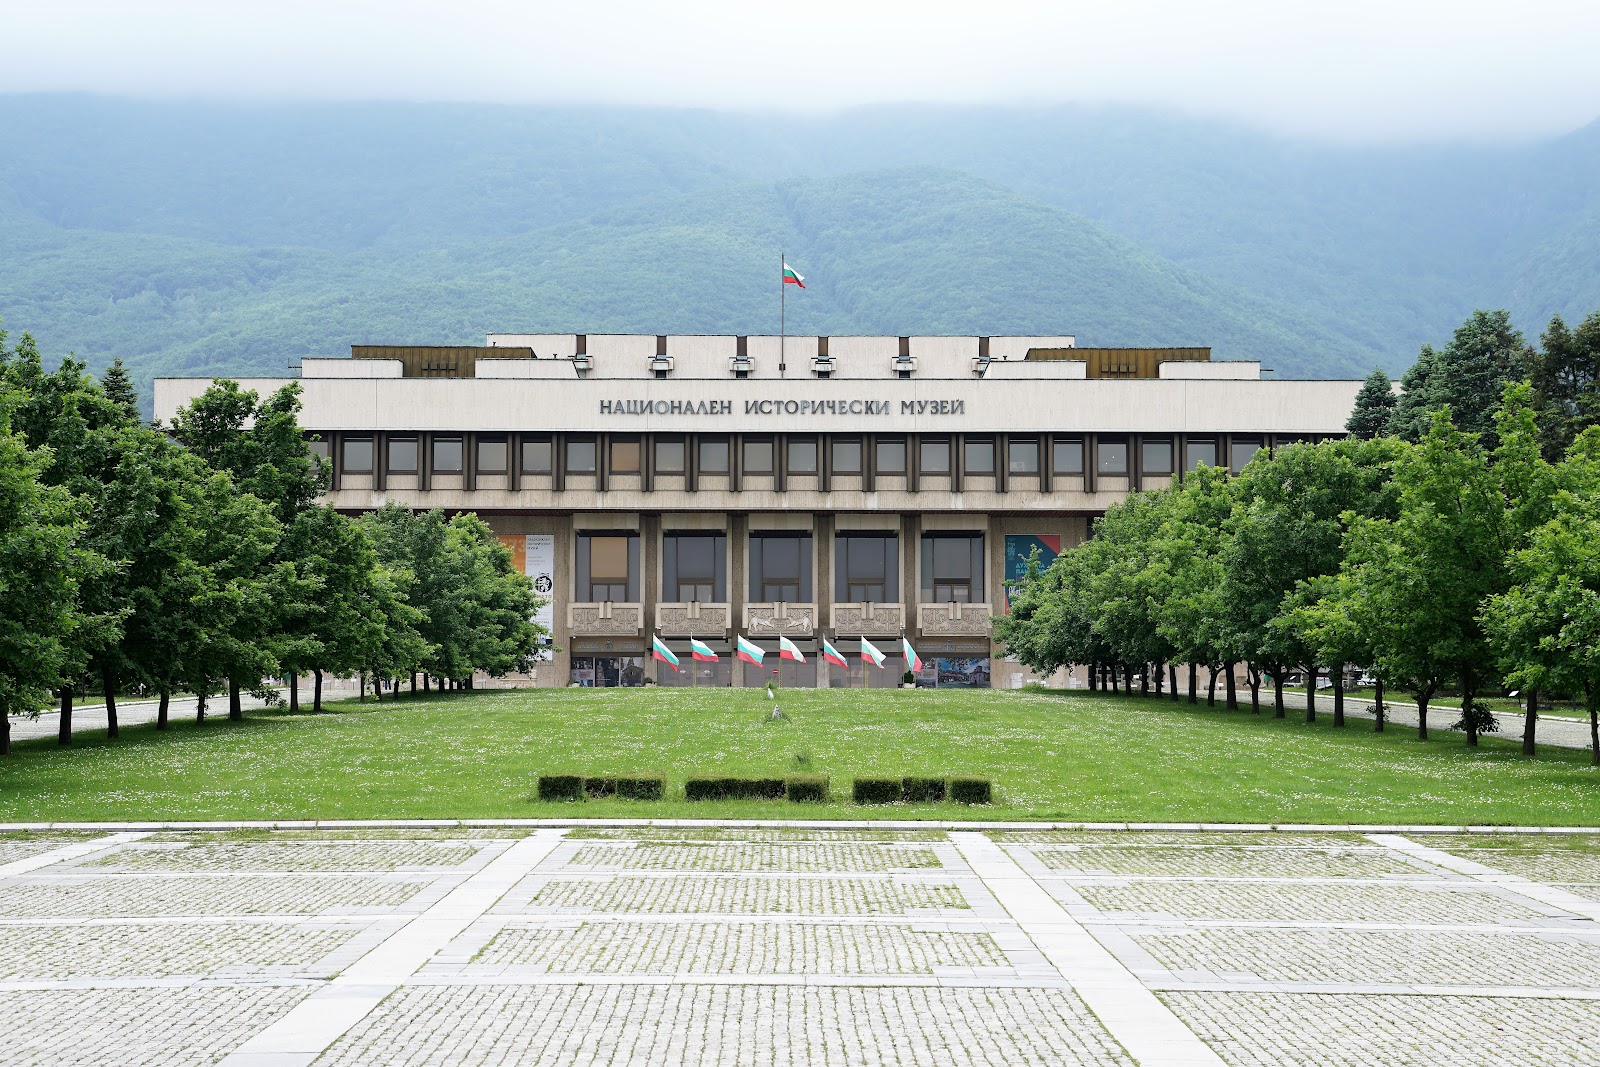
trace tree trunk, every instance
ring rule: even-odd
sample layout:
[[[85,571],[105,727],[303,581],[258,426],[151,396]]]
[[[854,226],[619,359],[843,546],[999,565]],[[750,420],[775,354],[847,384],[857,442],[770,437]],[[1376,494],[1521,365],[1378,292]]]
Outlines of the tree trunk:
[[[358,673],[358,703],[364,702],[366,693],[366,672],[362,671]]]
[[[229,721],[243,721],[240,684],[235,679],[229,678]]]
[[[1192,705],[1198,704],[1197,695],[1197,665],[1191,661],[1188,666],[1188,702]]]
[[[1384,684],[1380,675],[1375,682],[1374,719],[1374,732],[1384,732],[1387,710],[1384,704]]]
[[[1333,723],[1335,727],[1345,727],[1344,690],[1344,664],[1333,665],[1333,696],[1334,700],[1333,713]]]
[[[1316,719],[1315,699],[1316,695],[1316,668],[1314,663],[1306,667],[1306,723],[1314,723]]]
[[[1479,732],[1475,713],[1476,695],[1476,680],[1471,671],[1462,671],[1462,718],[1465,726],[1466,744],[1470,747],[1479,747]]]
[[[58,730],[58,746],[70,746],[72,739],[73,690],[69,683],[62,686],[60,697],[60,716]]]
[[[1207,705],[1211,707],[1215,706],[1216,685],[1218,672],[1216,665],[1208,663],[1207,666],[1209,674],[1207,689]]]
[[[9,712],[0,711],[0,756],[9,756],[11,752],[11,732]]]
[[[298,687],[298,671],[291,671],[289,675],[289,714],[298,714],[299,710]]]
[[[414,671],[410,673],[410,695],[415,696],[417,693],[417,672]]]
[[[1535,742],[1537,718],[1537,691],[1531,689],[1527,695],[1527,702],[1524,721],[1524,732],[1522,740],[1522,755],[1533,756],[1535,752]]]
[[[169,729],[169,712],[170,694],[164,687],[159,694],[158,711],[156,727],[159,731]]]
[[[1226,707],[1231,710],[1237,710],[1239,706],[1238,701],[1237,685],[1235,675],[1235,664],[1230,662],[1225,666]]]
[[[374,672],[372,680],[372,689],[375,703],[382,703],[381,688],[381,677],[378,672]]]
[[[1089,664],[1087,671],[1089,688],[1091,692],[1097,692],[1099,687],[1098,684],[1098,664]]]
[[[314,669],[313,713],[321,713],[322,707],[323,674],[321,668]]]
[[[1170,699],[1174,702],[1180,701],[1180,691],[1178,677],[1178,669],[1176,664],[1169,664],[1167,669],[1169,683]]]
[[[1154,695],[1159,699],[1164,693],[1164,686],[1166,670],[1163,664],[1153,664],[1154,688]]]
[[[1121,684],[1120,671],[1117,666],[1114,664],[1109,666],[1108,671],[1110,677],[1112,693],[1115,695],[1121,695]]]
[[[1145,664],[1140,673],[1140,695],[1143,697],[1148,697],[1150,693],[1150,675],[1149,664]]]
[[[1261,710],[1260,705],[1260,673],[1253,663],[1247,663],[1246,670],[1246,678],[1251,690],[1252,714],[1259,715]]]
[[[1600,698],[1600,694],[1592,686],[1586,688],[1590,724],[1592,764],[1600,767]]]
[[[1275,718],[1282,719],[1286,717],[1283,695],[1283,677],[1281,668],[1274,671],[1273,675],[1274,689]]]
[[[425,695],[430,693],[431,676],[425,672],[422,675],[422,690]]]
[[[1420,693],[1415,695],[1418,712],[1418,740],[1423,741],[1428,740],[1427,714],[1429,699],[1432,691],[1428,693]]]
[[[115,690],[115,680],[111,669],[108,663],[102,661],[101,668],[101,677],[107,717],[107,739],[114,739],[119,737],[119,726]]]
[[[197,725],[204,723],[206,714],[206,700],[207,696],[208,682],[205,682],[198,688],[196,696],[197,701],[196,714],[196,721]]]

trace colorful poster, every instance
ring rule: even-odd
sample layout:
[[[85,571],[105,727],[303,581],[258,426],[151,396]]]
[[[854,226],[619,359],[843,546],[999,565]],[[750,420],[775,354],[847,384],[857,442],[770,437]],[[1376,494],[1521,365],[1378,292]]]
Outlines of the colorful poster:
[[[526,534],[525,545],[525,572],[532,580],[534,591],[544,602],[535,615],[535,622],[544,628],[553,636],[555,625],[555,535],[550,533]]]
[[[1057,557],[1061,550],[1061,535],[1005,535],[1004,581],[1003,586],[1004,596],[1003,613],[1009,613],[1009,603],[1012,589],[1026,573],[1030,556],[1037,550],[1040,568],[1047,568]]]
[[[936,660],[937,684],[938,688],[990,688],[991,683],[989,658],[951,658],[941,657]]]

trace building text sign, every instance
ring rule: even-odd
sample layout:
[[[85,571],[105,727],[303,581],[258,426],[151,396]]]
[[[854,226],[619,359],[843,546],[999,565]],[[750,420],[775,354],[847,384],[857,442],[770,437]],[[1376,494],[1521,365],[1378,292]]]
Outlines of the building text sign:
[[[744,402],[744,415],[818,415],[857,416],[890,414],[893,401],[855,398],[846,400],[748,400]],[[599,400],[600,415],[674,416],[733,415],[733,400]],[[964,400],[903,400],[899,402],[899,415],[964,415]]]

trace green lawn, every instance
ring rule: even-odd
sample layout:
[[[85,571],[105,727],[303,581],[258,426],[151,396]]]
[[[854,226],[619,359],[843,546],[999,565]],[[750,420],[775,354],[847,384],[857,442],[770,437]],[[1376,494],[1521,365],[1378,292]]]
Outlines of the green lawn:
[[[375,705],[337,704],[321,716],[255,712],[244,722],[179,723],[164,735],[145,725],[126,729],[116,744],[87,733],[72,750],[58,750],[50,740],[25,741],[0,766],[0,821],[641,816],[676,817],[921,817],[1129,821],[1380,822],[1600,825],[1600,773],[1589,767],[1587,752],[1549,748],[1528,760],[1513,745],[1488,739],[1477,752],[1443,730],[1425,744],[1401,727],[1376,735],[1364,719],[1336,731],[1325,714],[1317,724],[1156,700],[1046,691],[785,691],[780,698],[787,720],[768,722],[770,704],[759,690],[550,690],[455,693]],[[847,800],[853,775],[966,774],[992,777],[999,797],[995,806],[856,807]],[[835,801],[825,806],[758,802],[691,804],[681,800],[683,778],[691,774],[781,775],[820,772],[833,777]],[[634,773],[656,770],[669,776],[668,801],[541,803],[532,794],[539,773]]]

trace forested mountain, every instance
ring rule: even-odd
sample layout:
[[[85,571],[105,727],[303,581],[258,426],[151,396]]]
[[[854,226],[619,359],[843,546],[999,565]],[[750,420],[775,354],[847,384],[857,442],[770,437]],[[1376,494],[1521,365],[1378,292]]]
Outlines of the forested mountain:
[[[51,353],[74,350],[97,365],[121,354],[138,374],[275,372],[299,356],[340,354],[350,342],[476,342],[486,330],[772,331],[778,248],[807,275],[809,288],[788,304],[794,332],[1076,332],[1082,344],[1212,344],[1220,357],[1261,358],[1285,375],[1356,374],[1378,362],[1395,371],[1479,306],[1506,306],[1529,333],[1558,311],[1575,320],[1600,305],[1600,125],[1540,145],[1359,148],[1292,142],[1225,124],[1118,108],[870,108],[823,118],[661,110],[404,104],[207,104],[67,96],[0,96],[0,314],[11,329],[31,329]]]

